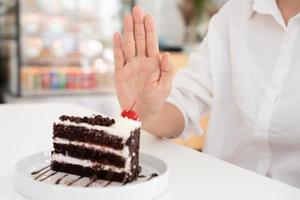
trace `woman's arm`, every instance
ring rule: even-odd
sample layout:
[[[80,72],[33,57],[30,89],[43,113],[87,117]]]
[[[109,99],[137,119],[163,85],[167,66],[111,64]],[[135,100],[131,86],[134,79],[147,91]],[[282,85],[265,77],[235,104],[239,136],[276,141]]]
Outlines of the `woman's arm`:
[[[171,138],[178,137],[183,130],[184,128],[184,119],[181,112],[180,111],[176,106],[170,103],[166,102],[167,103],[164,103],[160,110],[152,116],[147,119],[144,120],[142,124],[142,128],[147,131],[157,136],[162,137]]]

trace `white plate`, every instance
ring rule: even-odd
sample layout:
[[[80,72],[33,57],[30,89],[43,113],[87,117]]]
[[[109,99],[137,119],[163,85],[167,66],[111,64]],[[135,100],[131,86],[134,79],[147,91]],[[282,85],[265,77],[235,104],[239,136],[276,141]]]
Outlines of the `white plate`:
[[[114,182],[108,185],[108,181],[98,180],[89,185],[89,187],[84,187],[92,180],[89,178],[82,178],[74,183],[70,186],[66,185],[74,180],[78,179],[79,176],[69,174],[64,178],[65,173],[58,172],[48,178],[46,178],[54,172],[47,169],[42,170],[39,174],[32,175],[31,173],[49,165],[50,161],[50,151],[44,151],[24,158],[17,163],[15,167],[15,188],[17,192],[30,199],[35,200],[90,200],[101,199],[118,200],[122,199],[139,200],[147,200],[156,198],[165,192],[168,186],[169,175],[167,166],[165,162],[155,157],[144,153],[140,153],[140,164],[142,168],[141,175],[145,175],[145,177],[139,177],[138,180],[124,185],[119,183]],[[54,184],[60,177],[64,177],[59,184]],[[150,178],[152,173],[156,173],[157,177]],[[39,176],[37,180],[34,179]]]

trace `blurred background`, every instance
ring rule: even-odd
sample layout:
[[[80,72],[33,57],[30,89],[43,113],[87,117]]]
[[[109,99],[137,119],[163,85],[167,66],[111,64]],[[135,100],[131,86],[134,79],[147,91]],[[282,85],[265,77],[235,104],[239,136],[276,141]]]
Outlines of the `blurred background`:
[[[80,104],[107,115],[115,116],[119,115],[120,109],[115,95],[113,79],[114,68],[112,46],[112,37],[114,32],[122,30],[122,17],[131,10],[134,5],[141,5],[144,10],[155,18],[158,30],[160,51],[170,51],[172,60],[177,70],[186,66],[189,53],[200,44],[206,33],[209,20],[227,0],[85,0],[0,0],[0,103],[29,103],[52,102],[66,102]],[[177,139],[176,142],[201,150],[203,137],[191,134],[187,139]],[[207,122],[207,116],[200,122],[205,129]]]

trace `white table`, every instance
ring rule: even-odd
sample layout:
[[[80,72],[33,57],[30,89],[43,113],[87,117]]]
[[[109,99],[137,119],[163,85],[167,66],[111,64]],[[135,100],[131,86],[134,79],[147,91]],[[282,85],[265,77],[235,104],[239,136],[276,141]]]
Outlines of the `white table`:
[[[300,190],[298,189],[262,176],[255,173],[216,159],[199,152],[174,144],[166,140],[158,139],[144,132],[141,141],[141,147],[142,151],[152,154],[166,161],[170,169],[170,185],[166,194],[159,198],[159,200],[167,199],[174,200],[189,199],[187,200],[198,199],[206,200],[215,199],[243,200],[268,199],[277,200],[300,199]],[[70,104],[36,104],[32,105],[0,105],[0,112],[0,200],[25,200],[25,198],[16,193],[13,186],[13,172],[14,164],[22,157],[44,150],[50,149],[52,145],[51,141],[52,133],[51,134],[52,123],[62,114],[91,114],[94,112],[78,105]]]

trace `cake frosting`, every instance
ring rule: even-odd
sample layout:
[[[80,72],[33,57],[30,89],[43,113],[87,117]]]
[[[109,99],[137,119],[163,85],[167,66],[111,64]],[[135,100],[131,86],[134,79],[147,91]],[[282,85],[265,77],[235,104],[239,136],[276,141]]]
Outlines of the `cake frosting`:
[[[109,134],[124,138],[127,138],[129,134],[130,136],[130,131],[133,130],[137,129],[141,127],[141,123],[139,121],[135,121],[127,118],[118,118],[120,119],[116,120],[116,123],[109,127],[98,125],[92,125],[85,123],[78,123],[72,122],[69,120],[64,121],[60,120],[55,123],[60,124],[68,126],[73,126],[84,127],[88,129],[103,130],[108,132]]]

